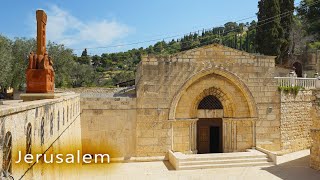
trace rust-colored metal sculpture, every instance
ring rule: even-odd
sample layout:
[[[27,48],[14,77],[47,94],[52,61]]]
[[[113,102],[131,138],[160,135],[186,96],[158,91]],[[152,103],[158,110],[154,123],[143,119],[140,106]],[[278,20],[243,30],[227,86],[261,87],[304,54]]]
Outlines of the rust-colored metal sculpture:
[[[54,93],[54,72],[52,59],[48,55],[46,51],[46,29],[47,17],[46,13],[42,10],[37,10],[36,14],[37,24],[37,52],[35,55],[32,51],[29,55],[29,63],[28,68],[26,72],[26,82],[27,86],[26,93]]]

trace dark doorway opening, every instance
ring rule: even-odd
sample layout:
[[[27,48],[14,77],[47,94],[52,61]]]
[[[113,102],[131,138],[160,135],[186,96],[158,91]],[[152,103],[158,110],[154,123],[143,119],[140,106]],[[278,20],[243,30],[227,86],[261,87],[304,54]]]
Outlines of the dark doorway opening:
[[[210,127],[210,153],[218,153],[222,152],[220,150],[220,127]]]
[[[223,152],[222,143],[222,119],[200,119],[197,123],[197,146],[198,154],[215,153],[221,153]]]
[[[302,77],[302,64],[298,62],[295,62],[293,65],[293,67],[297,75],[297,77]]]

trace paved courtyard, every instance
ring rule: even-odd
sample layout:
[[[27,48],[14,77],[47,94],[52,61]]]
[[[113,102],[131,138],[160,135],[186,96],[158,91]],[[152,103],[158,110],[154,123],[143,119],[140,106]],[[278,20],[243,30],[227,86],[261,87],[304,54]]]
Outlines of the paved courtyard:
[[[269,180],[276,179],[303,180],[301,179],[310,180],[320,180],[320,172],[312,169],[308,167],[309,160],[309,156],[276,166],[268,167],[254,167],[232,168],[205,169],[203,170],[193,170],[175,171],[167,161],[162,162],[116,163],[101,165],[87,165],[83,166],[82,179],[114,179],[118,180],[135,179],[143,180],[144,179],[164,179],[162,180],[171,179],[177,179],[181,180],[188,179],[196,180],[205,179],[226,179],[230,180],[235,179],[246,179],[258,180],[265,179]]]

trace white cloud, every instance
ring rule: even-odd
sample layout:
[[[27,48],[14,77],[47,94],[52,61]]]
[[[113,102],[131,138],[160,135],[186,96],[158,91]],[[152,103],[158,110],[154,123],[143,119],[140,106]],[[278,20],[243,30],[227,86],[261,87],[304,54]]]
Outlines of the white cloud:
[[[110,21],[105,19],[99,21],[95,21],[85,22],[75,17],[67,11],[62,9],[55,5],[51,5],[48,10],[45,10],[47,14],[48,18],[47,25],[47,39],[54,42],[64,44],[69,47],[76,48],[82,48],[96,46],[100,46],[109,45],[115,41],[125,37],[129,33],[131,29],[129,27],[114,20]]]

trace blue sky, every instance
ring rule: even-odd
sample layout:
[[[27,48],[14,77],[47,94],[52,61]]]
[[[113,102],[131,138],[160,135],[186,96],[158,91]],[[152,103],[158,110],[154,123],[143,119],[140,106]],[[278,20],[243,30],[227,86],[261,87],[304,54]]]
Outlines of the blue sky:
[[[104,0],[59,0],[55,1],[51,0],[46,1],[40,0],[27,1],[23,0],[11,0],[1,2],[0,13],[1,20],[0,29],[0,34],[4,35],[11,38],[18,37],[25,37],[30,38],[36,36],[36,28],[35,11],[38,9],[44,9],[48,15],[47,34],[47,39],[57,43],[62,43],[74,50],[75,53],[79,54],[83,48],[102,47],[110,47],[99,49],[89,49],[89,55],[122,51],[134,48],[145,47],[156,42],[150,42],[132,45],[113,47],[112,46],[157,39],[163,39],[167,37],[174,36],[180,37],[184,34],[205,28],[209,28],[222,25],[228,21],[234,21],[253,16],[258,10],[257,5],[259,0],[247,0],[243,1],[235,0],[196,0],[160,0],[156,1],[148,0],[116,0],[110,1]],[[245,21],[250,21],[256,18],[253,18]],[[296,0],[297,3],[301,0]]]

